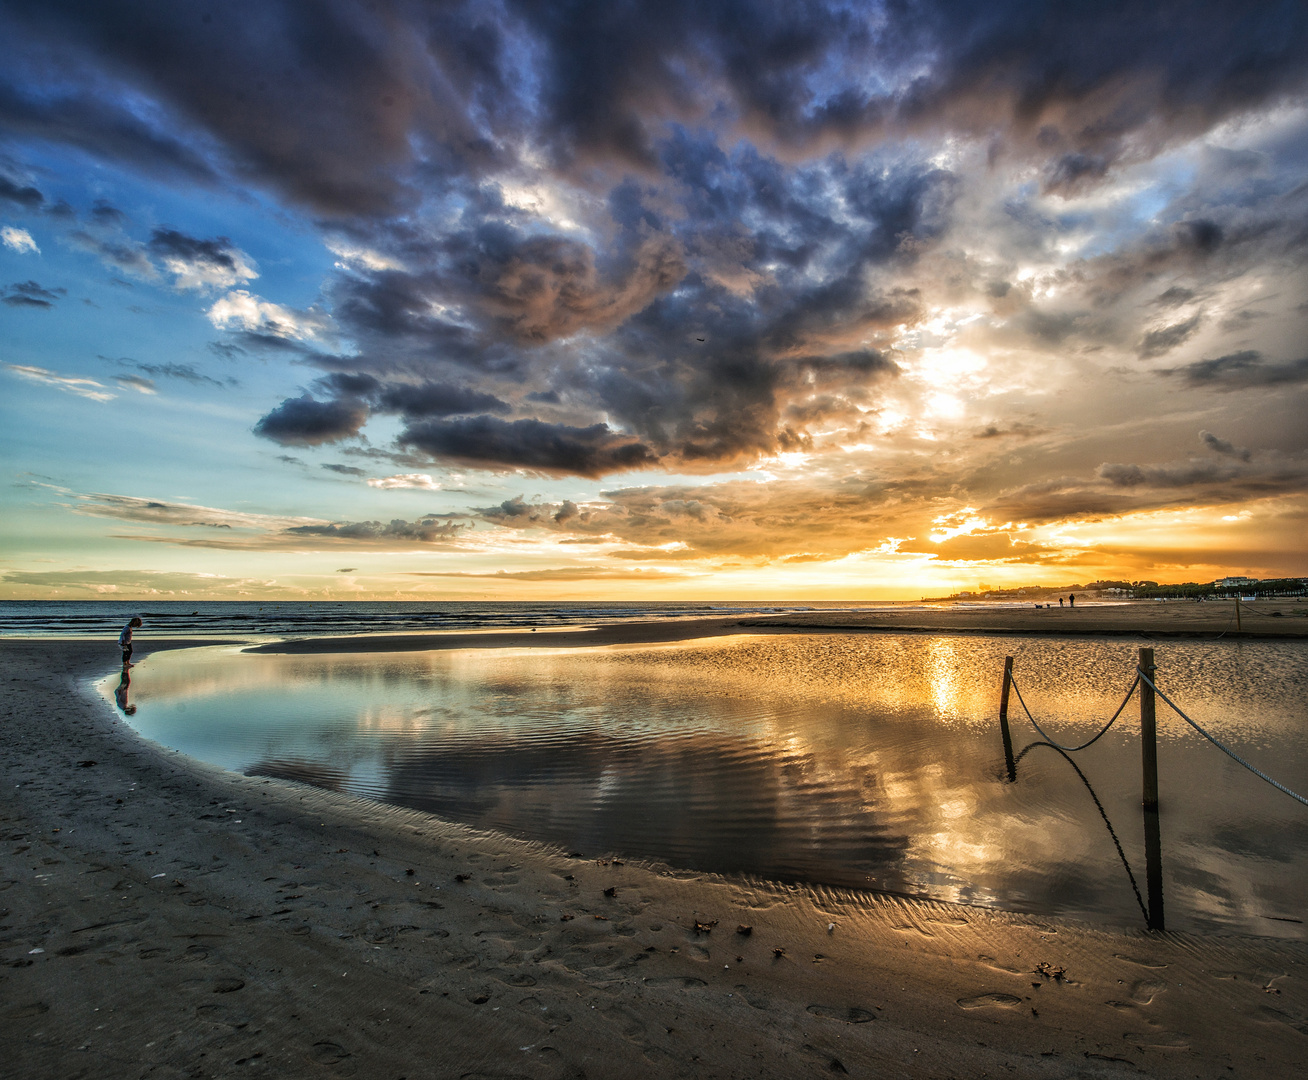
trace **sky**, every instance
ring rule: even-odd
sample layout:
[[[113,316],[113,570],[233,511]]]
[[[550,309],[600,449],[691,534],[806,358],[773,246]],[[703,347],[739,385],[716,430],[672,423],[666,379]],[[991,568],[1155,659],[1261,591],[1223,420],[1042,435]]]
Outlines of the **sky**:
[[[475,1],[0,2],[0,599],[850,600],[899,599],[1016,585],[1308,575],[1308,11],[1301,2],[859,2],[479,0]]]

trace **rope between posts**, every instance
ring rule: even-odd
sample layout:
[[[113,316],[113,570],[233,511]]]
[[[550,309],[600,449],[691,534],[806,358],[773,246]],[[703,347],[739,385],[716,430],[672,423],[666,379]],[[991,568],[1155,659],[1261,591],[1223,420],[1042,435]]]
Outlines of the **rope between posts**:
[[[1137,683],[1142,679],[1174,711],[1193,728],[1234,760],[1276,788],[1304,805],[1308,805],[1308,798],[1303,797],[1277,781],[1244,759],[1205,730],[1190,718],[1137,667]]]
[[[1139,906],[1148,923],[1150,915],[1122,846],[1103,806],[1088,779],[1069,755],[1055,744],[1047,741],[1032,743],[1022,750],[1015,760],[1015,764],[1020,762],[1031,749],[1040,746],[1048,746],[1060,754],[1074,770],[1090,795],[1104,822],[1126,872]]]
[[[1140,682],[1139,676],[1134,680],[1121,704],[1113,715],[1099,732],[1086,742],[1076,746],[1068,746],[1057,742],[1042,729],[1029,710],[1017,686],[1016,681],[1012,679],[1010,674],[1009,681],[1028,719],[1044,739],[1051,745],[1058,749],[1069,753],[1085,749],[1097,741],[1112,727],[1133,695]]]

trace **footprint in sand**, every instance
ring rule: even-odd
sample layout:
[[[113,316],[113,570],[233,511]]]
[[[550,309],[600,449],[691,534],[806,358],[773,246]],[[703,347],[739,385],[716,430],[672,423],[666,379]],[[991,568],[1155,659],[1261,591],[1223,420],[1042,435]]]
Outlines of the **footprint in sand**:
[[[971,997],[961,998],[956,1001],[960,1008],[968,1010],[990,1007],[1002,1007],[1009,1008],[1019,1006],[1023,1003],[1020,998],[1010,994],[992,992]]]
[[[311,1063],[324,1066],[336,1064],[350,1056],[347,1050],[335,1042],[323,1041],[314,1044],[304,1056]]]
[[[867,1009],[851,1006],[834,1006],[818,1004],[810,1004],[805,1011],[813,1015],[850,1024],[862,1024],[876,1019],[875,1014]]]
[[[1139,1004],[1146,1005],[1150,1003],[1156,995],[1166,989],[1166,984],[1160,981],[1152,980],[1141,980],[1132,985],[1130,999]]]

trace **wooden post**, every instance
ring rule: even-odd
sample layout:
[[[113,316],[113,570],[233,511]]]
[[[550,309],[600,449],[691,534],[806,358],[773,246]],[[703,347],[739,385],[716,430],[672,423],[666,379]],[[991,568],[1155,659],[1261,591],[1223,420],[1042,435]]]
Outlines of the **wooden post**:
[[[1241,597],[1238,591],[1235,598],[1235,611],[1237,628],[1237,632],[1242,631],[1241,620]]]
[[[1008,710],[1012,677],[1013,656],[1007,656],[1005,660],[999,712],[999,717],[1008,778],[1010,782],[1016,782],[1016,772],[1010,731],[1008,723]]]
[[[1158,809],[1158,799],[1156,725],[1156,701],[1153,687],[1142,679],[1140,687],[1140,708],[1143,779],[1143,804],[1146,809]],[[1155,671],[1153,648],[1142,648],[1139,652],[1139,670],[1152,681]]]
[[[1148,929],[1161,931],[1165,928],[1162,890],[1161,843],[1157,767],[1156,716],[1156,699],[1153,687],[1141,680],[1141,702],[1142,778],[1146,861],[1146,888],[1148,900]],[[1139,654],[1139,670],[1152,681],[1156,677],[1153,648],[1141,648]]]

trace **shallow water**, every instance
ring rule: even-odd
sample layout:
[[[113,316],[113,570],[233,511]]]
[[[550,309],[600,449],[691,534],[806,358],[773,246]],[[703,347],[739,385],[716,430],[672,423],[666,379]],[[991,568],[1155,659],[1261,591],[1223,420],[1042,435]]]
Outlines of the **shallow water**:
[[[423,810],[584,853],[655,859],[682,868],[895,892],[1125,926],[1145,921],[1116,843],[1145,890],[1138,707],[1133,700],[1109,734],[1074,758],[1085,779],[1030,729],[1015,699],[1011,709],[1019,778],[1008,784],[996,716],[1003,656],[1013,654],[1018,685],[1042,727],[1066,743],[1084,740],[1114,711],[1131,682],[1138,644],[1097,639],[851,634],[728,637],[662,646],[277,656],[216,648],[157,654],[135,668],[129,690],[133,725],[150,739],[237,771],[293,779]],[[1308,810],[1237,766],[1158,703],[1165,903],[1168,929],[1223,929],[1302,938],[1308,889]],[[1197,721],[1295,790],[1308,789],[1308,647],[1298,642],[1217,642],[1158,645],[1159,684]]]

